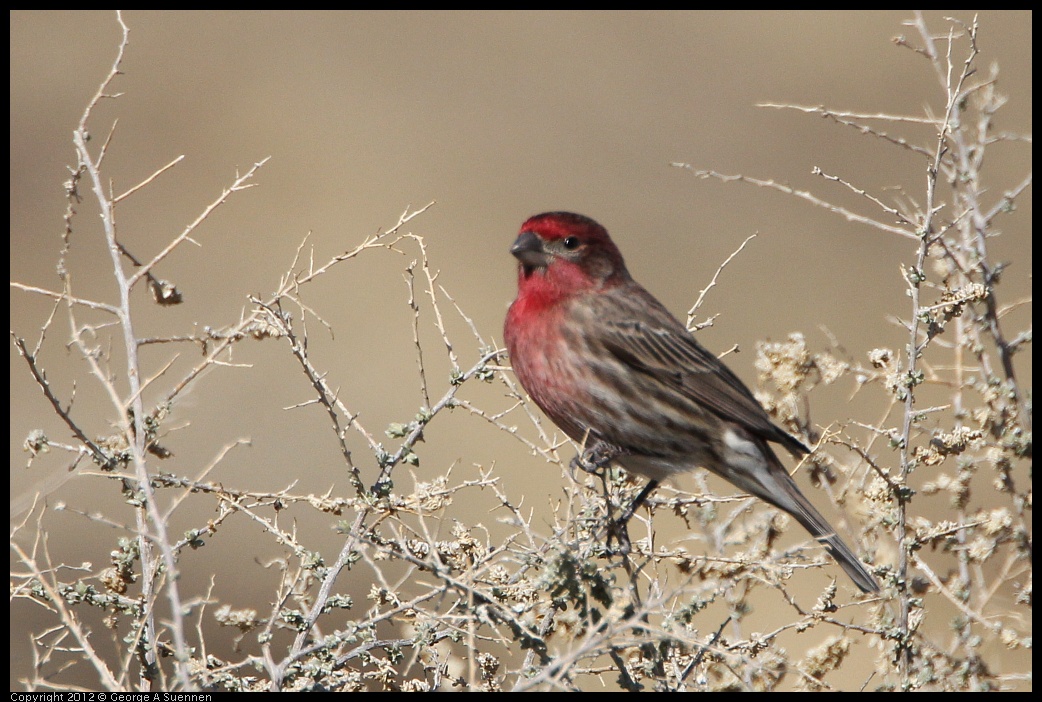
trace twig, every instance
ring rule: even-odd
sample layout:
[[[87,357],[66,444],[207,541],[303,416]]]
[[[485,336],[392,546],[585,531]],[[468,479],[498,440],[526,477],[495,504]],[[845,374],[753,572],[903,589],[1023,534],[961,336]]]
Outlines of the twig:
[[[683,163],[671,163],[672,166],[690,171],[695,177],[716,179],[726,182],[742,182],[779,191],[805,200],[817,206],[839,215],[852,222],[864,224],[881,231],[895,234],[908,239],[918,239],[917,235],[911,231],[860,215],[840,206],[834,205],[823,200],[806,191],[794,189],[771,180],[765,180],[753,178],[739,174],[735,175],[724,175],[711,170],[696,169],[693,165]]]

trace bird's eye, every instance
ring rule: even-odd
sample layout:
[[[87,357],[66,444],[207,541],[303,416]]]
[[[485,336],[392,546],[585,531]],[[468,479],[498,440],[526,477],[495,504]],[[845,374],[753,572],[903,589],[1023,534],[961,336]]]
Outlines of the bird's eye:
[[[565,238],[563,242],[564,247],[569,250],[573,250],[577,249],[580,245],[580,240],[574,236],[570,236]]]

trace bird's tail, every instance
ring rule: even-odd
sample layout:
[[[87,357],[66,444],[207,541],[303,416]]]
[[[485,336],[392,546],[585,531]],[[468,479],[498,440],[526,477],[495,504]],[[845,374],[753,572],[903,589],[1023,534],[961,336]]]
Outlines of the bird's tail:
[[[749,477],[750,471],[736,471],[724,476],[740,488],[781,509],[795,518],[815,539],[819,541],[859,588],[866,593],[880,592],[880,586],[874,577],[807,498],[801,492],[770,447],[764,442],[761,447],[765,457],[767,470],[751,471],[756,477]]]

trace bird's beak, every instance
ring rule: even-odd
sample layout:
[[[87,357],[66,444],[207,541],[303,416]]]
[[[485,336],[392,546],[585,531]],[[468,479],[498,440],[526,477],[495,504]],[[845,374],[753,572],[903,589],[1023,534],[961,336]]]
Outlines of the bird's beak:
[[[544,249],[542,240],[534,232],[526,231],[520,234],[510,249],[510,253],[516,257],[526,268],[544,268],[548,265],[550,258]]]

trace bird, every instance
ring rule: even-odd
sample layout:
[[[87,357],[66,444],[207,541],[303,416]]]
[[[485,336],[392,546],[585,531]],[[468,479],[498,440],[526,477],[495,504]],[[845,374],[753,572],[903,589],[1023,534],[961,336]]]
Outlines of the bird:
[[[620,251],[603,226],[585,215],[558,211],[534,215],[525,221],[509,252],[517,259],[518,291],[504,319],[504,338],[513,371],[527,394],[557,427],[586,450],[573,462],[589,470],[614,463],[649,480],[637,503],[663,480],[702,467],[792,516],[826,549],[863,593],[880,592],[877,580],[800,490],[770,445],[777,444],[798,458],[811,452],[804,443],[775,424],[745,384],[722,361],[705,349],[669,310],[630,275]]]

